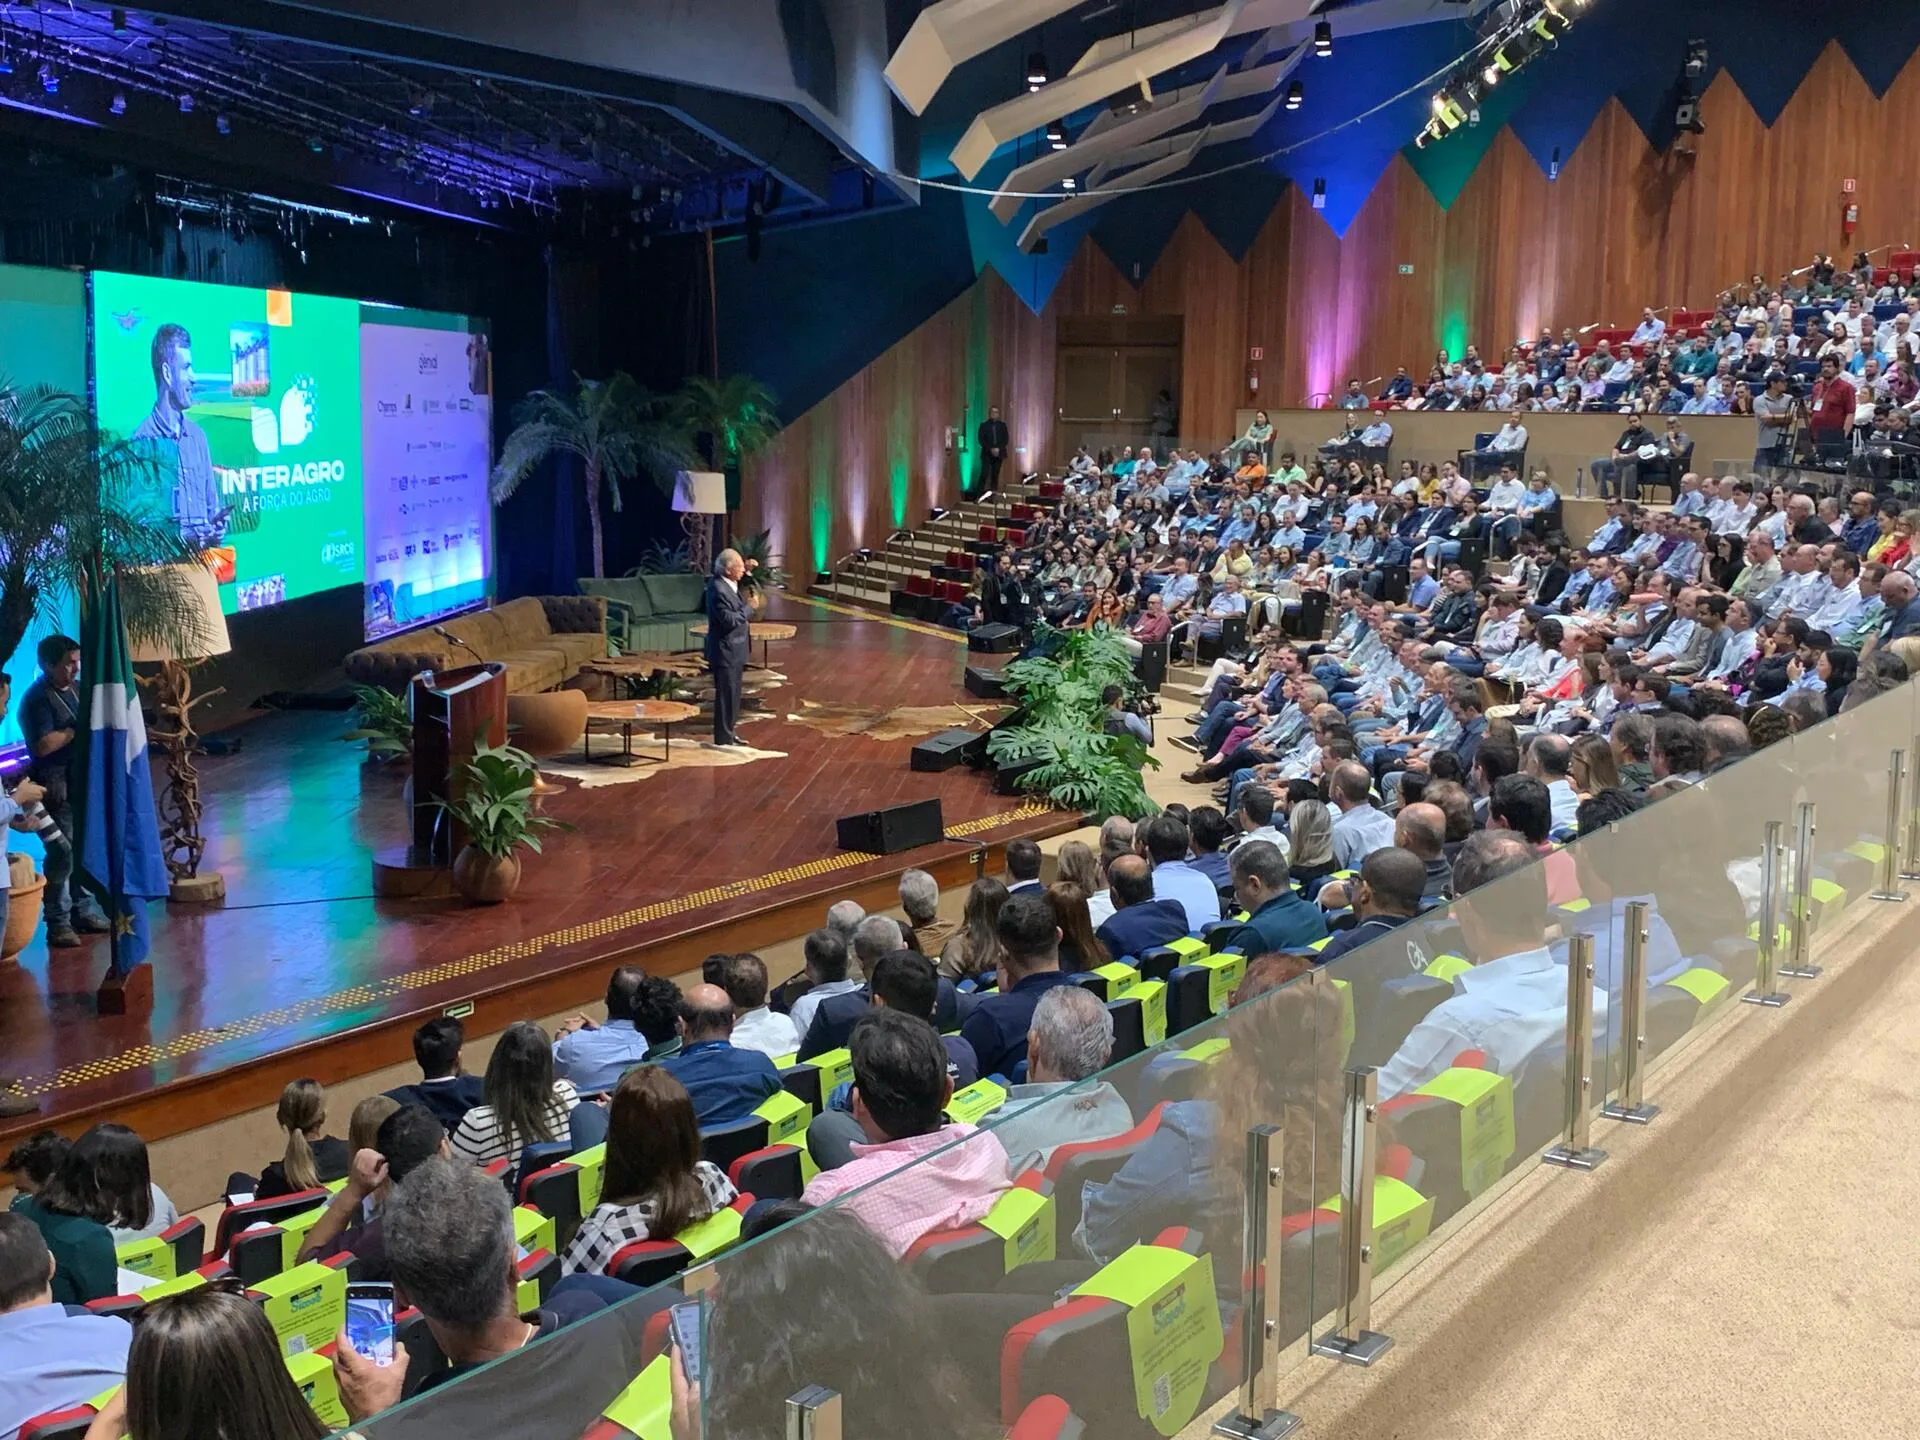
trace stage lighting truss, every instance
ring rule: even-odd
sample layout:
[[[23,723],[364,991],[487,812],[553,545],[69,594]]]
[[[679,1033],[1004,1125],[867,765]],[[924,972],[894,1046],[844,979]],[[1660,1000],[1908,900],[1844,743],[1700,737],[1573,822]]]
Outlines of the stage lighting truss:
[[[1520,0],[1516,3],[1495,7],[1493,25],[1446,83],[1432,97],[1430,119],[1412,141],[1415,149],[1423,150],[1465,127],[1479,124],[1481,99],[1522,67],[1555,47],[1592,0]]]

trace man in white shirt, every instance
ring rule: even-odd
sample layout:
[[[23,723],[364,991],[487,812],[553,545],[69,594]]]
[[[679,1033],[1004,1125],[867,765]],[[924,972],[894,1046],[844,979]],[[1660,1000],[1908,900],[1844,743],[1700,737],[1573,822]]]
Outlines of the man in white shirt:
[[[1500,430],[1492,436],[1485,447],[1468,453],[1470,473],[1478,473],[1480,464],[1497,462],[1507,457],[1516,456],[1527,448],[1528,434],[1518,409],[1509,412]]]
[[[1485,1067],[1511,1078],[1530,1054],[1565,1034],[1567,974],[1548,949],[1545,933],[1547,889],[1540,857],[1519,834],[1485,830],[1468,838],[1454,863],[1455,912],[1467,953],[1477,963],[1454,981],[1455,994],[1427,1013],[1380,1072],[1377,1092],[1382,1100],[1409,1092],[1447,1070],[1462,1051],[1477,1050],[1485,1056]],[[1594,998],[1595,1033],[1604,1033],[1607,993],[1596,986]],[[1476,904],[1472,894],[1494,881],[1519,876],[1493,890],[1493,897]]]
[[[1547,789],[1551,805],[1551,833],[1574,830],[1580,798],[1570,781],[1571,743],[1560,735],[1539,735],[1529,742],[1522,763],[1522,772],[1538,779]]]
[[[1643,312],[1643,318],[1632,334],[1630,343],[1637,345],[1656,343],[1666,334],[1666,323],[1658,317],[1652,308],[1645,308]]]
[[[1724,690],[1732,678],[1738,674],[1754,654],[1758,646],[1759,634],[1753,627],[1753,609],[1746,600],[1735,598],[1729,602],[1726,620],[1726,638],[1718,659],[1700,675],[1694,684]]]
[[[1337,814],[1333,827],[1334,856],[1341,869],[1357,869],[1369,854],[1393,844],[1394,819],[1371,804],[1372,777],[1366,766],[1355,761],[1344,761],[1335,767],[1331,779],[1331,792]]]
[[[728,955],[720,968],[719,984],[728,996],[736,1017],[729,1040],[735,1048],[754,1050],[773,1058],[791,1055],[797,1050],[800,1036],[790,1016],[777,1014],[767,1004],[768,978],[764,962],[752,952]]]

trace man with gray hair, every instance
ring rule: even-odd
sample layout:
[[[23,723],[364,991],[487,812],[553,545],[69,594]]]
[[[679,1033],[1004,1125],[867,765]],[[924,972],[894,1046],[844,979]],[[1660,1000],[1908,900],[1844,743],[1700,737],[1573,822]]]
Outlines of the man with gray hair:
[[[1045,1166],[1054,1150],[1061,1145],[1103,1139],[1125,1134],[1135,1123],[1126,1102],[1109,1082],[1091,1079],[1109,1064],[1114,1042],[1113,1016],[1093,992],[1079,985],[1063,985],[1046,991],[1034,1011],[1028,1035],[1028,1081],[1012,1087],[1005,1105],[985,1125],[996,1133],[1011,1160],[1010,1174]]]
[[[884,958],[897,952],[917,953],[908,949],[902,927],[889,916],[869,914],[854,931],[853,954],[866,983],[824,1000],[809,1014],[809,1023],[802,1030],[797,1056],[802,1062],[845,1046],[853,1026],[872,1004],[874,974]],[[959,1022],[959,997],[951,981],[940,977],[930,1020],[941,1033],[955,1028]]]
[[[743,674],[750,651],[750,605],[739,584],[750,565],[731,547],[716,556],[704,603],[708,623],[703,651],[714,681],[714,746],[733,748],[744,746],[734,731],[740,707]]]
[[[1102,823],[1099,835],[1099,862],[1102,875],[1109,876],[1109,867],[1114,859],[1133,852],[1135,827],[1134,822],[1126,817],[1112,816]],[[1115,907],[1108,877],[1108,887],[1096,892],[1088,897],[1091,926],[1096,930],[1113,915]]]
[[[956,922],[938,919],[939,887],[935,878],[924,870],[910,869],[903,872],[899,881],[899,901],[907,922],[907,946],[937,960],[945,943],[957,930]]]
[[[522,1316],[515,1301],[518,1283],[511,1205],[501,1183],[463,1160],[436,1157],[422,1164],[393,1189],[380,1213],[393,1278],[420,1314],[449,1367],[426,1378],[417,1388],[423,1392],[455,1379],[500,1356],[511,1353],[638,1290],[602,1276],[569,1276],[556,1283],[538,1309]],[[396,1345],[393,1364],[379,1368],[344,1345],[334,1363],[349,1417],[360,1422],[399,1402],[406,1384],[408,1359],[404,1345]],[[514,1387],[513,1418],[498,1414],[503,1392],[493,1387],[475,1401],[490,1408],[486,1424],[477,1410],[449,1431],[493,1432],[496,1419],[510,1432],[539,1414],[554,1415],[569,1382],[556,1366],[551,1381],[543,1380],[537,1368],[523,1367]],[[628,1326],[589,1326],[572,1338],[596,1372],[611,1373],[630,1362]]]

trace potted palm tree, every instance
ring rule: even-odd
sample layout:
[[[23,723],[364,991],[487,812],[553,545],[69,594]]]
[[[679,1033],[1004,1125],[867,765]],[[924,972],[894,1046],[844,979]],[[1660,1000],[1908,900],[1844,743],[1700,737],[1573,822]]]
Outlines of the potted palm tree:
[[[43,386],[17,387],[0,377],[0,656],[13,654],[37,618],[53,618],[63,597],[78,593],[82,574],[91,568],[117,582],[129,637],[137,641],[180,642],[198,629],[198,611],[165,567],[200,562],[197,548],[181,538],[167,503],[172,467],[149,443],[131,442],[98,430],[84,398]]]
[[[539,830],[572,828],[551,817],[535,812],[534,801],[538,765],[533,756],[512,746],[480,746],[464,765],[459,793],[453,800],[434,802],[465,830],[468,839],[453,861],[452,876],[456,889],[473,904],[497,904],[513,896],[521,879],[520,848],[540,852]]]
[[[645,472],[665,487],[692,458],[671,401],[653,396],[623,371],[603,381],[578,379],[573,393],[536,389],[515,408],[515,429],[508,435],[492,474],[491,497],[495,506],[504,503],[539,465],[553,455],[570,455],[578,461],[590,524],[594,578],[604,577],[603,486],[616,513],[622,509],[622,484]]]
[[[739,468],[743,459],[767,447],[782,429],[771,390],[750,376],[737,373],[717,381],[700,375],[688,379],[674,399],[675,418],[690,446],[699,453],[710,467],[728,475],[731,493],[737,493]]]

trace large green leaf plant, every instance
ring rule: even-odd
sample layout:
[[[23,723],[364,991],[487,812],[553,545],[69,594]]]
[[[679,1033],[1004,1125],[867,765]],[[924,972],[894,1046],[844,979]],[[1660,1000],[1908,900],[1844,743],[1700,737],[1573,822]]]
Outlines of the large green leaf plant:
[[[1160,765],[1145,745],[1131,735],[1109,735],[1101,728],[1106,709],[1100,698],[1110,684],[1135,689],[1132,658],[1117,634],[1104,631],[1057,631],[1041,626],[1035,656],[1008,664],[1002,673],[1007,692],[1024,710],[1022,723],[993,732],[988,751],[999,763],[1041,762],[1016,781],[1023,790],[1046,793],[1056,804],[1085,811],[1099,820],[1118,815],[1136,819],[1158,811],[1143,785],[1143,769]]]

